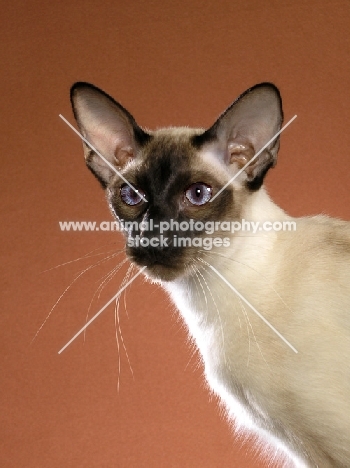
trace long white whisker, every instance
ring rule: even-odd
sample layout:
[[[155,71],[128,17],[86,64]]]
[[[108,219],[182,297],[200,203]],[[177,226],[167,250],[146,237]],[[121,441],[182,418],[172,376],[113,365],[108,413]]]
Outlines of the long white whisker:
[[[101,248],[101,247],[95,249],[80,257],[63,263],[50,268],[42,271],[41,273],[45,273],[53,270],[67,265],[73,263],[89,258],[91,258],[97,256],[108,254],[111,252],[118,253],[125,251],[125,249],[120,249],[122,250],[117,251],[114,249],[112,249],[106,252],[94,253],[92,252],[95,252]],[[108,245],[112,244],[111,242],[110,244],[106,244]]]
[[[192,272],[193,270],[194,276],[195,274],[194,283],[196,288],[198,300],[202,297],[201,296],[199,288],[197,283],[196,278],[198,279],[197,275],[197,271],[196,267],[192,264],[190,265]]]
[[[117,391],[119,394],[120,386],[121,364],[121,357],[119,339],[118,330],[116,322],[116,317],[118,316],[119,318],[119,297],[116,299],[114,311],[115,325],[115,335],[117,347],[118,359],[118,367],[117,386]]]
[[[95,264],[93,264],[88,267],[80,272],[66,288],[63,292],[59,297],[49,312],[39,328],[36,333],[31,342],[31,345],[37,337],[41,330],[44,326],[50,317],[52,313],[56,307],[63,297],[67,292],[80,277],[88,271],[94,268],[100,264],[101,263],[108,260],[114,256],[115,255],[111,255],[111,256],[105,258],[101,260]]]
[[[240,298],[238,298],[240,303],[242,312],[243,312],[251,330],[253,335],[254,340],[256,344],[263,359],[268,366],[269,367],[270,367],[267,362],[264,356],[256,336],[254,330],[253,326],[250,320],[243,303]],[[250,346],[250,337],[249,340],[249,347],[248,358],[247,367],[249,366]],[[248,332],[249,334],[249,329]]]
[[[86,318],[86,323],[88,320],[89,314],[95,297],[100,298],[101,293],[106,286],[112,280],[116,274],[121,268],[128,260],[124,259],[110,271],[105,275],[102,277],[102,281],[98,287],[95,291],[92,297],[87,311]],[[85,342],[86,334],[86,330],[84,330],[84,340]]]
[[[225,341],[223,329],[223,325],[221,315],[216,302],[214,298],[207,282],[201,272],[198,269],[198,273],[202,278],[208,290],[213,302],[217,312],[219,318],[220,326],[221,331],[222,339],[223,350],[225,350]],[[225,363],[226,361],[226,354],[224,353]],[[198,256],[197,258],[200,262],[200,258]]]
[[[247,367],[249,367],[250,356],[251,350],[251,346],[250,333],[249,328],[253,329],[252,328],[252,327],[248,316],[243,303],[240,298],[238,298],[241,309],[242,312],[245,319],[247,329],[248,343],[248,350]],[[253,335],[254,337],[254,332]]]
[[[61,354],[79,335],[98,317],[116,298],[125,290],[127,286],[133,282],[147,267],[145,266],[139,270],[125,285],[125,286],[120,289],[115,296],[114,296],[93,316],[85,326],[76,333],[73,337],[57,354]]]
[[[214,267],[203,260],[200,261],[202,261],[208,265],[222,280],[237,296],[251,308],[251,310],[263,320],[265,324],[269,326],[272,331],[274,331],[277,336],[283,341],[296,353],[298,353],[298,352],[294,346],[292,346],[290,342],[279,333],[277,329],[260,314],[255,307],[246,300],[243,295],[242,295],[223,277],[219,271],[214,268]]]
[[[240,306],[242,312],[246,323],[248,340],[248,351],[247,368],[249,365],[250,356],[251,344],[249,328],[251,329],[255,342],[263,359],[269,368],[271,368],[270,367],[264,356],[264,355],[258,341],[254,331],[253,326],[250,320],[243,303],[241,299],[238,297],[239,302]],[[237,311],[237,315],[239,322],[240,328],[241,330],[241,322],[240,317],[238,312]],[[208,270],[208,274],[214,276],[214,272]],[[208,253],[207,251],[204,252]]]
[[[235,259],[229,258],[218,252],[213,252],[212,250],[209,254],[209,252],[204,250],[201,250],[201,252],[209,256],[212,255],[216,255],[221,257],[228,261],[231,261],[235,263],[239,264],[252,270],[253,271],[262,278],[265,282],[272,290],[278,297],[287,309],[291,312],[293,312],[292,311],[288,305],[284,300],[282,297],[270,282],[257,270],[249,265],[245,263],[243,263]]]
[[[126,299],[127,294],[127,290],[126,290],[123,295],[124,309],[127,317],[129,320],[129,316],[127,308]],[[132,272],[133,268],[133,266],[131,263],[130,274],[128,270],[127,274],[127,278],[129,278],[129,276]]]
[[[204,299],[205,301],[207,312],[207,314],[205,316],[206,320],[208,320],[209,307],[206,293],[201,281],[201,280],[198,274],[198,269],[196,269],[195,274],[198,280],[198,282],[202,290]]]
[[[97,299],[100,299],[101,294],[103,290],[115,275],[122,267],[124,264],[128,262],[128,258],[125,258],[120,262],[111,270],[105,275],[101,278],[102,282],[98,288],[98,295]]]
[[[192,262],[188,265],[187,266],[188,271],[192,270],[194,274],[193,278],[197,293],[198,300],[198,302],[201,298],[200,290],[197,283],[198,279],[196,267],[193,265],[193,261],[190,261]],[[184,371],[186,371],[190,364],[193,358],[196,354],[196,348],[192,347],[191,350],[192,351],[189,359],[184,369]]]
[[[212,271],[207,268],[206,269],[206,270],[208,274],[209,275],[214,278],[217,275],[214,275],[213,271]],[[237,317],[239,322],[240,330],[242,327],[240,317],[237,311]],[[200,250],[200,252],[203,252],[207,254],[207,255],[210,253],[206,252],[208,251]],[[198,256],[198,260],[201,261],[201,260]],[[217,292],[216,295],[218,296]],[[203,267],[203,262],[202,265]]]
[[[119,338],[120,336],[123,346],[124,350],[126,353],[130,369],[134,378],[133,372],[124,342],[121,330],[120,323],[119,311],[120,305],[120,297],[119,295],[115,302],[114,316],[115,330],[115,334],[117,347],[118,357],[118,366],[117,389],[118,394],[120,389],[121,365],[121,356]],[[122,287],[128,280],[133,267],[132,263],[128,268],[127,272],[121,284]],[[125,296],[125,291],[124,294]]]
[[[119,311],[119,303],[120,295],[117,300],[118,300],[118,307],[117,314],[116,319],[117,317],[117,323],[119,334],[124,351],[126,356],[133,379],[134,379],[134,374],[129,356],[122,333],[121,329]],[[134,266],[131,264],[127,272],[125,279],[125,281],[127,281],[131,274]],[[124,293],[124,306],[126,312],[126,301],[125,303],[126,290]]]

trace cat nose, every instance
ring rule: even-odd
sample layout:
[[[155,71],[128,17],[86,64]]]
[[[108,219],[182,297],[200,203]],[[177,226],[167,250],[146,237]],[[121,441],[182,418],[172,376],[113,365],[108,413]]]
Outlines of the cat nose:
[[[135,259],[137,260],[143,265],[151,266],[158,263],[158,264],[169,265],[173,263],[175,254],[173,246],[173,242],[171,238],[163,235],[158,236],[152,235],[146,235],[135,237],[132,247],[132,253]]]
[[[148,233],[143,232],[139,235],[140,239],[139,243],[140,247],[146,248],[152,253],[162,252],[173,245],[173,240],[171,236],[166,233],[164,234],[160,234],[158,229],[158,232],[146,232]]]

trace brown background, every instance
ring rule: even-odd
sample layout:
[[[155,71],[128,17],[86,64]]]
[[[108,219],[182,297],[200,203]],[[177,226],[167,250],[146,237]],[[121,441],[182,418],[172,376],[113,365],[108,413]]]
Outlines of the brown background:
[[[103,255],[87,258],[44,272],[100,248],[94,254],[121,247],[120,237],[111,233],[61,233],[57,221],[110,219],[101,189],[84,167],[81,145],[76,135],[57,117],[60,112],[72,122],[68,93],[70,85],[77,80],[89,81],[108,91],[134,114],[140,124],[152,128],[169,125],[208,126],[242,90],[261,81],[274,81],[282,91],[286,122],[296,113],[299,117],[283,134],[278,167],[268,175],[267,186],[274,200],[295,216],[322,212],[350,220],[349,195],[349,1],[241,1],[152,1],[58,2],[16,1],[2,2],[1,55],[1,124],[2,266],[1,349],[0,466],[5,467],[265,467],[249,442],[235,441],[216,403],[205,387],[198,357],[188,345],[185,332],[162,291],[138,279],[129,290],[126,301],[129,318],[121,305],[120,316],[124,340],[133,370],[133,379],[124,350],[120,352],[120,374],[112,306],[87,329],[85,344],[82,336],[60,355],[56,352],[84,325],[89,304],[102,278],[118,261],[108,260],[77,279],[58,304],[32,345],[31,341],[53,305],[79,272],[102,259]],[[124,267],[91,306],[90,317],[117,291],[126,272]]]

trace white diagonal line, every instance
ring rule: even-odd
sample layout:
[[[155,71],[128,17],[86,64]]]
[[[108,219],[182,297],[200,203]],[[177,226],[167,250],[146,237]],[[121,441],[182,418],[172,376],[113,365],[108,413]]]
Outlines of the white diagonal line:
[[[98,317],[113,301],[117,299],[117,298],[136,278],[138,276],[146,269],[146,265],[138,271],[118,292],[118,293],[109,300],[91,319],[87,322],[83,328],[79,330],[67,344],[61,348],[58,354],[61,354],[79,335]]]
[[[72,124],[70,124],[60,113],[59,116],[77,135],[96,153],[115,173],[117,173],[120,178],[130,187],[146,202],[147,202],[146,198],[126,179],[95,147],[79,132],[74,128]]]
[[[269,322],[256,310],[254,306],[247,301],[225,278],[212,266],[208,264],[207,264],[225,283],[228,286],[234,291],[236,295],[248,305],[264,322],[266,324],[288,345],[295,353],[299,353],[298,352],[295,347],[290,344]]]
[[[211,198],[210,202],[213,202],[216,197],[224,190],[253,162],[261,153],[265,149],[269,146],[269,144],[273,142],[295,119],[297,116],[296,114],[292,119],[288,120],[290,121],[282,127],[279,132],[278,132],[260,149],[247,164],[242,167],[221,189],[217,192],[213,198]]]

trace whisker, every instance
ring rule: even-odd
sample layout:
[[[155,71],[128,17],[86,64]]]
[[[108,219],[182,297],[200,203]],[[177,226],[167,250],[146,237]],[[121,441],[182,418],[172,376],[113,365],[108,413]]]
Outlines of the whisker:
[[[196,288],[198,300],[199,301],[201,297],[200,291],[196,280],[197,276],[197,271],[195,265],[191,264],[189,266],[193,272],[196,278],[194,278],[194,283]]]
[[[116,300],[114,309],[115,321],[115,335],[117,348],[118,358],[118,366],[117,385],[117,393],[119,393],[120,387],[121,364],[121,357],[119,340],[118,331],[116,324],[116,316],[118,315],[119,311],[119,296]]]
[[[202,278],[208,290],[213,302],[217,312],[219,318],[221,333],[222,337],[222,341],[224,353],[225,362],[226,362],[225,343],[225,341],[223,329],[223,325],[221,315],[216,302],[214,298],[210,288],[205,278],[199,270],[198,269],[198,273]],[[200,262],[200,258],[198,256],[197,258]]]
[[[204,250],[199,251],[209,256],[212,255],[216,255],[221,257],[228,261],[229,260],[236,263],[241,265],[250,269],[260,276],[271,289],[277,296],[281,301],[286,308],[292,313],[292,311],[288,305],[270,282],[257,270],[249,265],[232,258],[229,258],[218,252],[212,252],[214,251],[209,252]]]
[[[116,319],[117,317],[117,323],[119,334],[124,351],[128,362],[129,366],[133,379],[134,379],[134,374],[129,356],[122,333],[121,329],[119,311],[119,303],[120,295],[117,299],[118,303],[118,309]],[[129,278],[132,273],[134,266],[135,265],[131,264],[128,270],[125,278],[125,282],[129,280]],[[126,301],[125,303],[126,289],[124,292],[124,301],[125,311],[126,309]]]
[[[107,285],[113,278],[115,275],[128,260],[129,259],[125,258],[119,263],[109,272],[100,279],[102,279],[102,283],[100,285],[97,290],[98,291],[98,295],[97,299],[100,299],[101,294],[103,290]]]
[[[194,275],[194,277],[193,278],[197,293],[197,302],[198,300],[199,302],[202,297],[201,293],[200,295],[200,290],[197,283],[198,283],[198,278],[196,272],[196,268],[194,264],[195,260],[191,258],[190,264],[186,265],[186,269],[188,272],[192,271]],[[194,345],[192,343],[191,350],[191,354],[186,365],[184,369],[184,371],[186,371],[190,364],[193,358],[196,354],[196,347],[192,346]]]
[[[129,314],[128,314],[126,302],[127,291],[126,289],[123,295],[124,309],[127,317],[129,320]],[[128,278],[130,276],[128,275],[132,273],[133,269],[133,264],[131,264],[130,273],[129,272],[128,270],[127,275]]]
[[[41,274],[47,272],[48,272],[66,265],[77,262],[81,260],[82,260],[96,256],[104,255],[104,254],[112,252],[116,252],[116,253],[125,251],[125,248],[121,249],[117,251],[114,249],[107,251],[108,252],[92,253],[98,250],[99,250],[107,245],[110,245],[115,243],[116,242],[111,242],[95,249],[80,257],[63,263],[50,268],[42,271]]]
[[[128,260],[124,259],[105,275],[102,277],[102,281],[98,287],[95,291],[90,302],[87,312],[86,317],[86,323],[87,323],[89,315],[95,296],[96,298],[97,293],[98,295],[97,299],[100,299],[100,295],[103,290],[114,277],[116,274],[121,268]],[[86,330],[84,330],[84,340],[85,342],[86,334]],[[116,256],[120,253],[118,253],[114,256]]]
[[[148,267],[144,266],[123,286],[104,306],[93,316],[85,326],[81,328],[65,346],[57,353],[60,354],[79,336],[97,317],[123,292],[129,284],[130,284]]]
[[[240,298],[238,298],[241,309],[242,312],[246,323],[248,340],[248,352],[247,363],[247,367],[249,367],[250,356],[251,350],[251,344],[249,327],[249,325],[253,333],[253,336],[255,336],[253,331],[252,328],[251,323],[248,316],[245,308],[243,303]]]
[[[242,311],[246,319],[247,325],[249,324],[249,326],[252,332],[254,340],[261,355],[263,359],[269,368],[271,367],[269,365],[265,358],[259,343],[255,334],[254,329],[248,314],[242,301],[239,297],[238,297],[241,308]],[[249,338],[249,345],[248,358],[247,367],[249,366],[250,346],[250,335]],[[249,333],[249,328],[248,330],[248,335]]]
[[[66,293],[67,293],[80,277],[88,271],[107,261],[115,256],[114,253],[113,255],[106,257],[102,259],[96,263],[91,265],[80,272],[66,288],[54,304],[44,320],[34,336],[30,344],[34,342],[41,330],[44,326],[50,317],[52,313]]]
[[[269,328],[277,334],[283,342],[284,341],[295,353],[299,353],[298,352],[295,347],[292,346],[287,339],[282,336],[272,324],[266,320],[260,312],[258,312],[256,308],[246,300],[244,296],[239,293],[221,274],[218,270],[217,270],[211,265],[206,262],[202,259],[201,260],[201,261],[208,265],[222,280],[233,292],[251,308],[251,310],[263,320],[265,324],[269,326]]]
[[[250,345],[250,335],[248,323],[249,320],[249,325],[251,325],[250,321],[248,318],[247,313],[241,300],[238,298],[239,299],[239,303],[245,320],[247,330],[248,344],[248,359],[247,366],[249,366],[249,358],[251,346]],[[240,316],[237,310],[234,308],[235,311],[238,319],[240,330],[242,330],[242,326]],[[206,269],[207,272],[210,277],[214,278],[214,272],[210,269]],[[260,349],[260,347],[258,343],[255,339],[256,343],[259,348]],[[261,351],[261,349],[260,351],[264,360],[266,361]],[[254,339],[255,335],[253,331]],[[200,260],[199,257],[198,260]]]
[[[245,320],[247,332],[248,344],[248,352],[247,363],[247,367],[249,367],[250,356],[251,352],[251,343],[249,325],[251,329],[256,342],[257,343],[255,335],[250,321],[246,311],[244,305],[240,299],[238,296],[238,298],[239,302],[242,313]],[[240,317],[238,312],[235,308],[239,323],[240,327],[242,330]],[[212,270],[208,270],[208,274],[210,274],[212,278],[214,276],[214,272]],[[199,257],[198,260],[200,260]]]
[[[206,320],[208,320],[208,316],[209,310],[207,296],[203,286],[200,278],[197,271],[196,269],[195,274],[198,280],[198,282],[202,290],[204,299],[205,301],[206,308],[207,310],[207,314],[205,316]]]

